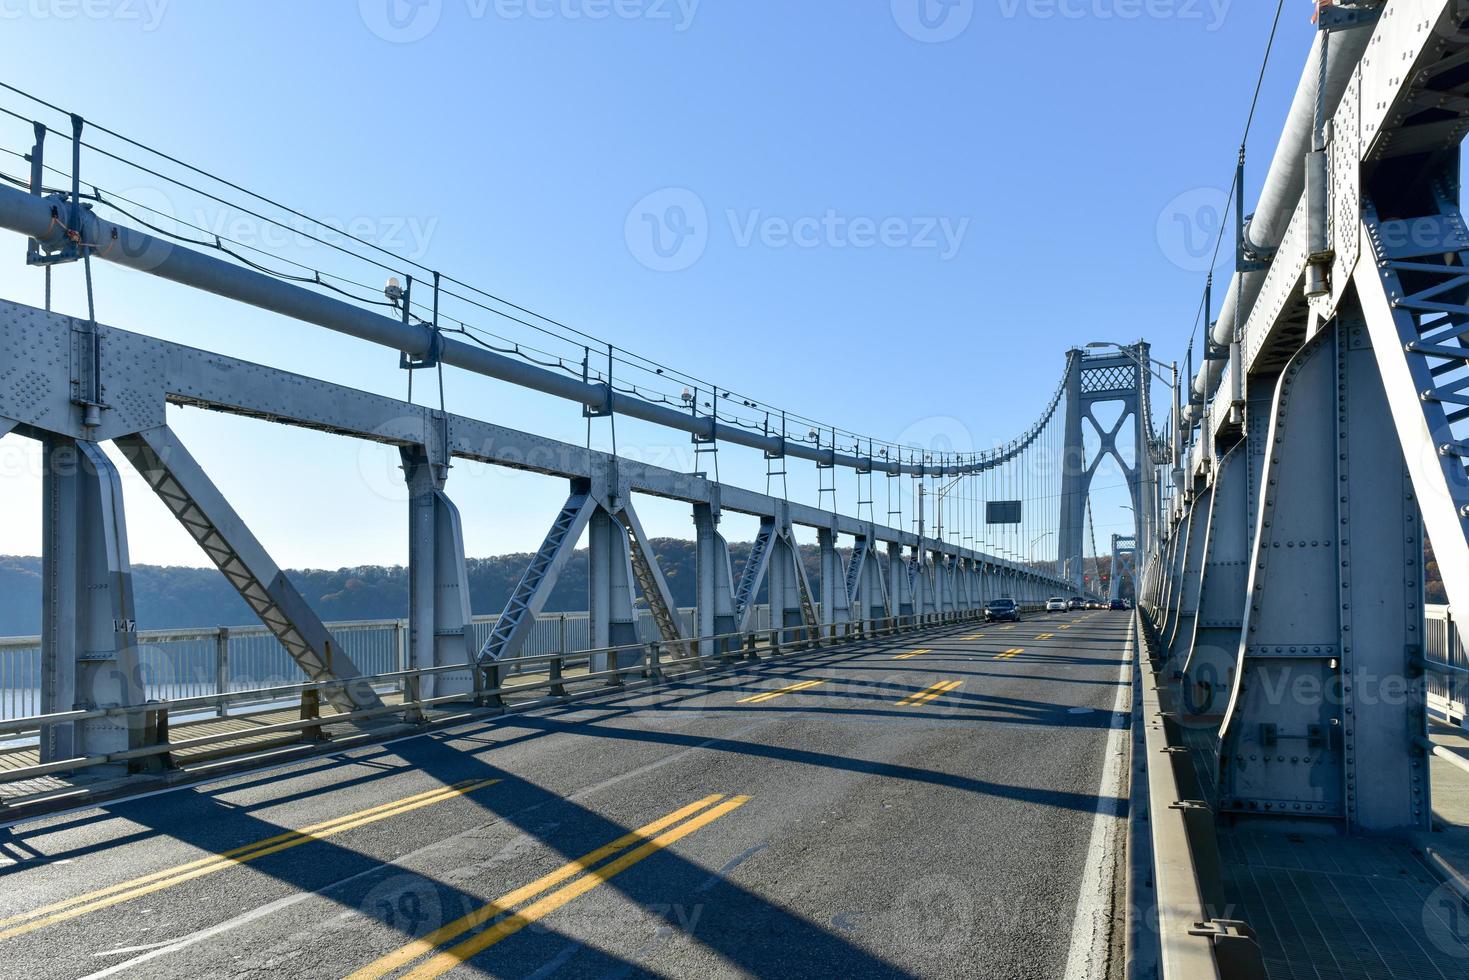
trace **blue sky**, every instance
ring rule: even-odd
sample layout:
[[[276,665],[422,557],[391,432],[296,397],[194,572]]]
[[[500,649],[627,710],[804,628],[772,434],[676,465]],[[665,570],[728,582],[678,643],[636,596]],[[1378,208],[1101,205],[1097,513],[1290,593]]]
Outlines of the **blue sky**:
[[[588,332],[783,406],[879,438],[981,449],[1022,431],[1040,411],[1062,373],[1065,349],[1095,339],[1150,339],[1161,359],[1182,358],[1273,7],[1231,0],[886,0],[840,3],[699,0],[347,0],[226,4],[190,0],[0,0],[4,79],[101,123]],[[176,429],[283,565],[324,567],[403,560],[407,532],[394,455],[377,447],[194,411],[174,411]],[[401,397],[405,382],[393,352],[104,265],[98,268],[98,317],[104,322]],[[556,481],[460,464],[448,486],[464,513],[470,555],[529,549],[539,542],[563,491]],[[296,260],[380,284],[384,275],[105,160],[84,161],[85,178],[135,201]],[[579,442],[587,435],[576,407],[456,372],[447,380],[449,409]],[[1248,201],[1253,201],[1313,33],[1308,0],[1288,0],[1254,128]],[[0,439],[0,508],[0,553],[39,553],[39,478],[33,445]],[[133,561],[204,565],[203,556],[131,477],[126,487]],[[687,438],[625,423],[618,438],[625,453],[678,468],[691,466]],[[39,304],[39,274],[24,267],[22,241],[0,233],[0,297]],[[1098,537],[1131,527],[1116,473],[1101,473],[1094,503]],[[642,514],[651,534],[692,534],[683,508],[650,501]],[[721,457],[724,477],[763,488],[760,454],[728,449]],[[79,269],[58,271],[58,307],[79,311]],[[0,148],[26,150],[30,127],[0,120]],[[793,464],[791,497],[815,503],[815,474]],[[850,511],[856,483],[845,474],[838,503]],[[0,104],[30,115],[37,110],[8,94]],[[747,526],[731,517],[728,536],[748,538]],[[0,170],[23,172],[15,157],[0,155]],[[650,227],[647,213],[688,220]]]

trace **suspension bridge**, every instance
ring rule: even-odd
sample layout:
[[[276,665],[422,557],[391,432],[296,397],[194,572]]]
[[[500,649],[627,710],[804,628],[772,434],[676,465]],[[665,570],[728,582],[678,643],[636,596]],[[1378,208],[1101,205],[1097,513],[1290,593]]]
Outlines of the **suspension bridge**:
[[[1253,209],[1246,202],[1247,129],[1233,179],[1234,276],[1203,286],[1196,346],[1160,324],[1153,342],[1189,347],[1182,364],[1157,360],[1151,342],[1077,339],[1055,351],[1056,387],[1036,393],[1032,426],[982,452],[917,447],[837,425],[591,335],[444,271],[403,257],[18,87],[0,83],[0,151],[0,226],[25,244],[10,260],[44,283],[39,307],[0,294],[0,435],[40,445],[42,493],[41,534],[40,635],[0,640],[0,950],[27,977],[291,974],[358,977],[468,975],[1220,977],[1458,977],[1469,960],[1469,670],[1452,611],[1469,608],[1469,235],[1459,210],[1459,145],[1469,125],[1469,10],[1455,0],[1321,4],[1316,35]],[[234,490],[208,473],[173,423],[189,408],[307,430],[394,456],[406,490],[408,617],[325,623],[242,515],[241,499],[292,492],[287,479]],[[182,287],[360,341],[381,355],[404,397],[232,356],[106,321],[103,264],[148,289]],[[137,616],[121,468],[131,467],[259,620],[258,626],[159,630]],[[558,490],[545,504],[543,537],[501,609],[473,611],[458,488],[468,466],[531,472]],[[127,188],[137,172],[318,245],[316,264],[193,224]],[[652,502],[685,509],[695,566],[694,604],[680,606],[644,518]],[[692,466],[676,470],[618,452],[618,421],[686,439]],[[538,406],[505,425],[453,394],[460,378],[486,378]],[[1129,533],[1099,535],[1092,504],[1099,472],[1120,473],[1133,519]],[[585,610],[548,609],[553,590],[585,551]],[[1432,555],[1449,604],[1426,603],[1425,564]],[[565,415],[585,421],[585,441],[564,438]],[[815,473],[815,495],[790,492],[799,472]],[[729,520],[750,522],[753,540],[728,539]]]

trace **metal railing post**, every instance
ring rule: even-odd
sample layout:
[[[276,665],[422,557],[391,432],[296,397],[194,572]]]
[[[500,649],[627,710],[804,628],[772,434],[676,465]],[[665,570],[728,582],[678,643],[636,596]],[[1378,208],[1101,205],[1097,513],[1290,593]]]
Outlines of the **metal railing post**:
[[[422,683],[422,676],[417,674],[402,678],[402,687],[404,698],[404,722],[412,724],[423,724],[426,720],[426,716],[421,705],[417,704],[421,697]]]
[[[401,671],[406,670],[408,661],[406,621],[401,619],[392,620],[395,671]],[[401,691],[407,696],[407,678],[401,678],[398,684]]]
[[[488,707],[503,707],[504,703],[500,690],[504,675],[503,664],[497,660],[479,667],[475,670],[476,686],[476,704]]]
[[[215,644],[216,694],[220,696],[226,695],[229,691],[229,628],[222,626],[217,628]],[[228,704],[222,700],[216,708],[217,715],[222,718],[228,716]]]
[[[301,691],[300,711],[299,718],[304,721],[320,719],[320,693],[318,689],[313,688]],[[304,727],[301,731],[301,740],[307,742],[316,742],[325,741],[326,737],[320,724]]]

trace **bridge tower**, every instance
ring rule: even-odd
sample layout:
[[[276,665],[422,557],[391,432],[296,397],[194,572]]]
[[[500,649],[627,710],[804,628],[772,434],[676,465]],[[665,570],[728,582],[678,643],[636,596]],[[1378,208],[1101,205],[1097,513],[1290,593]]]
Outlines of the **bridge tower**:
[[[1107,354],[1089,354],[1079,349],[1068,350],[1062,486],[1060,504],[1059,558],[1063,575],[1079,588],[1082,584],[1086,505],[1093,476],[1104,459],[1110,454],[1127,478],[1136,524],[1136,537],[1149,541],[1153,522],[1148,502],[1152,500],[1153,467],[1148,461],[1149,425],[1146,413],[1150,345],[1142,341]],[[1109,430],[1103,427],[1093,411],[1098,404],[1121,401],[1123,409]],[[1098,440],[1095,454],[1088,458],[1083,422],[1089,423]],[[1134,452],[1130,464],[1118,449],[1119,437],[1131,439]]]
[[[1124,573],[1132,581],[1134,597],[1139,593],[1137,574],[1137,537],[1133,535],[1112,534],[1112,558],[1110,574],[1109,599],[1115,599],[1121,596],[1121,584]]]

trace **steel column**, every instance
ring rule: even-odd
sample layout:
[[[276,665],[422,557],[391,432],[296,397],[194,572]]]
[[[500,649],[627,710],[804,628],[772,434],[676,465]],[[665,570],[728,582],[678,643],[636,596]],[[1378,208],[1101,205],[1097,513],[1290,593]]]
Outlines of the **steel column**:
[[[633,602],[633,575],[626,527],[599,504],[594,510],[588,524],[589,564],[589,616],[592,649],[638,645],[639,638]],[[591,670],[598,671],[634,665],[641,660],[641,650],[626,650],[613,656],[603,653],[592,656]]]
[[[414,667],[465,665],[466,670],[426,675],[418,685],[424,698],[474,692],[473,668],[475,656],[471,608],[460,513],[443,489],[447,473],[447,456],[434,463],[424,447],[408,447],[400,451],[409,492],[410,536],[410,565],[409,664]]]
[[[710,504],[695,504],[693,510],[696,538],[696,568],[697,614],[700,656],[710,656],[723,650],[715,650],[715,642],[706,638],[735,632],[737,627],[733,597],[733,579],[727,543],[718,530],[718,512]]]
[[[42,713],[143,704],[147,698],[138,660],[131,574],[121,484],[116,469],[97,444],[48,434],[43,441],[43,554]],[[108,717],[45,727],[41,740],[41,761],[48,762],[126,750],[141,745],[144,718],[136,713],[123,718]]]

